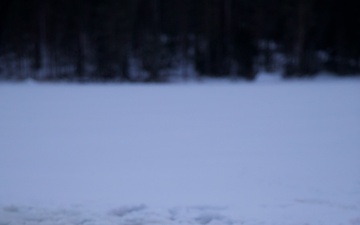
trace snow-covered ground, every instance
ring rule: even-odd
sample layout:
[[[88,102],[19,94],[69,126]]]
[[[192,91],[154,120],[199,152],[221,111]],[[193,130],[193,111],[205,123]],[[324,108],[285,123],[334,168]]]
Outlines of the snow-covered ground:
[[[0,225],[69,225],[113,224],[126,225],[166,224],[287,225],[360,225],[360,79],[320,79],[312,81],[272,81],[262,79],[255,83],[242,83],[214,82],[153,85],[120,84],[115,85],[35,84],[0,84]]]

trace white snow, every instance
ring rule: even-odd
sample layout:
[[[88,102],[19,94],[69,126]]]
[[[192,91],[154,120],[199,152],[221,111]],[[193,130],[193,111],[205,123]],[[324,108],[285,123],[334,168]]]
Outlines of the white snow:
[[[130,224],[226,224],[317,225],[360,224],[360,79],[328,79],[289,81],[270,80],[266,77],[255,83],[234,82],[189,83],[162,85],[122,85],[26,84],[0,84],[0,225],[47,224]]]

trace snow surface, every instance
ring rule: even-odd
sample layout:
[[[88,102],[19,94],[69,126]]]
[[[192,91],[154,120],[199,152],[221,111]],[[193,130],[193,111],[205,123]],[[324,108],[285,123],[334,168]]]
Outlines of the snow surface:
[[[206,82],[198,84],[190,83],[163,85],[144,85],[130,84],[112,85],[38,84],[0,84],[0,225],[121,224],[131,225],[152,224],[222,224],[323,225],[360,225],[360,79],[323,79],[308,81],[270,81],[266,78],[255,83]]]

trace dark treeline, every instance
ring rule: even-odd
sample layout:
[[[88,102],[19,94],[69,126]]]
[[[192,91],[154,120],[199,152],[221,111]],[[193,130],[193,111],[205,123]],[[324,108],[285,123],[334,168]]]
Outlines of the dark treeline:
[[[280,71],[285,78],[314,76],[319,72],[326,71],[341,75],[360,74],[360,30],[359,1],[349,0],[158,0],[63,0],[59,1],[41,0],[1,0],[0,5],[0,79],[20,80],[28,78],[39,80],[106,81],[132,81],[151,82],[164,81],[175,76],[184,79],[189,78],[195,74],[199,79],[203,76],[254,79],[259,71]]]

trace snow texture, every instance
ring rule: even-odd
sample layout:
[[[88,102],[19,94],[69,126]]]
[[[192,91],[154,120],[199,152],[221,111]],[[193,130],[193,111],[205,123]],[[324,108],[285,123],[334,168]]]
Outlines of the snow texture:
[[[114,84],[109,85],[41,84],[0,84],[0,225],[60,225],[64,224],[87,225],[115,224],[134,225],[151,224],[238,225],[271,225],[360,225],[360,79],[327,79],[288,81],[270,80],[266,77],[255,83],[227,82],[180,83],[165,85]]]

